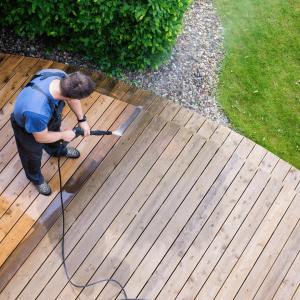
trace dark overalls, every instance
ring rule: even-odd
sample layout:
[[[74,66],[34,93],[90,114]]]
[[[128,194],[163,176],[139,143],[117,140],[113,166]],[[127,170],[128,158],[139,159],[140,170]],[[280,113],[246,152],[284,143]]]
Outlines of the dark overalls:
[[[36,141],[32,133],[28,133],[24,127],[19,126],[14,117],[13,112],[11,115],[11,121],[14,132],[17,147],[22,164],[27,177],[30,181],[37,185],[43,184],[44,180],[41,170],[42,148],[50,155],[56,157],[60,155],[63,156],[67,154],[67,149],[58,141],[51,143],[43,144]],[[47,126],[48,130],[58,132],[60,131],[61,121],[61,114],[65,105],[64,101],[60,100],[57,106],[54,106],[49,96],[38,86],[31,81],[38,77],[42,77],[41,80],[45,79],[52,76],[58,76],[61,78],[65,77],[62,73],[44,73],[35,75],[25,88],[33,88],[44,94],[48,101],[51,111],[52,116]]]

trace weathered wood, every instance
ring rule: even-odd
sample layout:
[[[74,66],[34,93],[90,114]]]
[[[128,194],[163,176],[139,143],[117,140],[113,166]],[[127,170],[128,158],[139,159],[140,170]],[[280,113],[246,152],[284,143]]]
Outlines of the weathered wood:
[[[272,299],[274,300],[291,299],[293,298],[293,296],[297,289],[299,285],[300,279],[299,281],[300,260],[300,256],[298,251],[298,254],[291,267],[281,283],[275,295]],[[259,299],[261,293],[260,289],[257,296],[257,299]],[[300,228],[299,227],[299,222],[296,228],[299,233]],[[282,267],[288,267],[288,264],[286,264]],[[286,257],[290,257],[288,252]],[[284,272],[280,272],[280,276]],[[274,276],[274,280],[278,279]],[[269,298],[263,298],[267,300]],[[263,287],[263,289],[265,285],[264,283]],[[266,280],[268,280],[268,279],[269,275]],[[268,281],[266,282],[269,283]],[[264,288],[263,291],[265,290]]]
[[[277,156],[270,152],[268,152],[259,165],[260,168],[264,171],[268,173],[272,173],[273,170],[277,163],[278,163],[279,159]]]
[[[283,181],[286,176],[291,168],[291,165],[284,161],[280,159],[279,160],[272,172],[271,175],[281,181]]]
[[[153,114],[154,115],[160,115],[163,110],[168,103],[170,101],[166,99],[159,96],[157,96],[148,108],[147,110]]]
[[[143,91],[144,90],[139,89],[136,87],[131,87],[124,96],[121,100],[129,104],[134,104],[141,95],[142,95]]]
[[[106,77],[96,90],[96,92],[100,93],[104,95],[108,95],[116,85],[117,85],[118,81],[112,78],[108,77]]]
[[[229,294],[233,294],[237,286],[228,286],[229,283],[240,279],[231,277],[232,273],[228,274],[227,272],[232,270],[248,244],[256,230],[268,211],[273,202],[276,198],[282,186],[276,179],[271,178],[266,187],[262,192],[260,196],[255,203],[253,208],[249,207],[249,202],[244,206],[244,210],[242,214],[243,218],[235,215],[236,218],[239,217],[243,222],[240,227],[231,232],[226,231],[227,235],[232,237],[232,233],[236,235],[232,238],[231,243],[218,263],[217,268],[223,266],[226,260],[226,265],[222,272],[218,272],[219,278],[218,276],[219,281],[218,286],[223,284],[215,299],[222,299],[222,297],[230,297]],[[245,218],[245,213],[249,212],[249,213]],[[250,202],[253,206],[252,198]],[[200,299],[200,294],[196,297]]]
[[[18,248],[14,251],[5,264],[0,269],[0,278],[8,278],[7,283],[11,277],[12,279],[2,294],[7,295],[17,296],[27,284],[27,278],[31,278],[40,267],[40,265],[48,256],[52,251],[52,245],[54,247],[61,241],[62,227],[61,218],[57,220],[53,226],[49,222],[49,218],[44,220],[42,219],[35,225],[34,230],[35,235],[29,233]],[[121,139],[115,146],[115,151],[109,152],[106,159],[99,166],[95,172],[79,192],[79,193],[66,209],[66,231],[70,228],[78,217],[82,212],[87,204],[85,199],[93,196],[106,180],[138,137],[151,120],[152,116],[148,113],[142,111],[130,126]],[[116,169],[118,176],[124,169],[124,173],[121,177],[120,182],[122,182],[122,176],[126,178],[126,170],[122,167]],[[43,239],[40,244],[39,241],[43,236],[46,228],[51,228],[47,235]],[[100,151],[99,156],[105,157],[105,147],[100,147]],[[72,247],[68,238],[66,238],[66,244]],[[31,253],[32,249],[36,249],[35,250],[26,261],[27,256]],[[19,268],[18,275],[12,278],[13,275]],[[0,287],[0,292],[5,285],[5,281]],[[83,217],[83,227],[86,225]],[[95,203],[95,207],[98,208],[98,203]],[[78,233],[74,235],[79,239]],[[17,279],[18,285],[14,284]],[[50,238],[51,244],[48,243]]]
[[[266,149],[256,144],[253,150],[247,159],[252,163],[255,165],[259,165],[262,161],[268,152]]]
[[[197,132],[201,127],[205,121],[206,119],[205,117],[196,113],[194,113],[190,119],[186,124],[185,127],[192,130],[192,131]]]
[[[300,195],[293,199],[296,193],[285,186],[278,198],[266,216],[266,218],[260,226],[254,237],[239,261],[237,266],[241,264],[243,258],[251,252],[253,256],[249,257],[244,264],[243,270],[250,272],[236,296],[236,299],[252,299],[255,295],[255,299],[272,299],[285,275],[299,252],[300,248],[300,237],[299,232],[300,226],[299,222],[300,204],[299,206]],[[256,252],[262,252],[257,258]],[[283,203],[278,202],[283,199]],[[256,261],[255,265],[252,260]],[[266,223],[270,223],[268,227]],[[249,270],[249,266],[253,267]]]
[[[120,81],[117,84],[111,91],[108,95],[109,96],[120,101],[123,97],[127,92],[130,88],[131,86],[127,84]]]
[[[284,184],[288,185],[290,188],[294,189],[298,186],[300,179],[300,171],[298,170],[294,167],[292,167],[289,171],[287,175],[284,180],[283,179]]]
[[[221,289],[219,299],[221,299],[222,291],[226,291],[227,298],[230,298],[230,295],[234,295],[238,299],[249,299],[253,298],[275,260],[274,254],[275,250],[279,251],[281,250],[285,240],[283,239],[278,243],[272,244],[272,249],[268,250],[268,246],[266,247],[269,240],[294,197],[296,192],[285,186],[281,191],[268,211],[254,235],[244,251]],[[285,235],[288,232],[284,231]],[[289,234],[288,233],[286,239],[287,239]]]
[[[13,69],[15,73],[16,72],[23,73],[28,73],[34,66],[39,60],[38,58],[26,57],[25,56],[24,60]]]
[[[0,53],[0,70],[2,70],[1,65],[2,67],[2,65],[6,60],[8,58],[12,55],[9,54],[6,54]]]
[[[191,118],[193,114],[193,112],[192,111],[187,109],[183,107],[181,107],[181,109],[179,111],[172,120],[174,122],[182,126],[186,126],[185,125]]]
[[[169,102],[159,115],[167,120],[172,120],[178,112],[180,110],[181,106],[179,104],[171,102]]]
[[[0,91],[0,108],[4,108],[3,107],[7,101],[11,98],[13,94],[17,92],[20,86],[28,79],[29,75],[20,73],[16,73],[13,77],[11,77],[9,81],[6,84]]]
[[[212,136],[216,129],[217,129],[218,125],[217,123],[209,119],[206,119],[206,120],[199,130],[198,133],[202,135],[203,137],[208,139]]]
[[[156,97],[156,95],[152,93],[145,91],[143,93],[137,100],[134,104],[136,106],[140,106],[144,109],[147,110],[148,108],[152,103]]]
[[[13,135],[13,130],[11,125],[10,122],[7,122],[1,130],[0,132],[1,136],[0,143],[0,151],[1,151],[12,137]]]
[[[24,56],[14,55],[9,55],[3,63],[1,64],[0,69],[3,70],[12,70],[25,58]]]
[[[178,209],[151,248],[126,285],[126,288],[130,290],[134,295],[139,295],[141,289],[149,282],[149,278],[154,272],[157,267],[163,264],[162,261],[166,259],[166,253],[170,256],[164,266],[169,269],[168,277],[173,273],[170,269],[175,268],[183,255],[191,245],[200,230],[216,207],[221,198],[243,164],[243,160],[236,155],[229,159],[235,150],[236,145],[241,137],[234,136],[228,139],[215,156],[197,182]],[[161,280],[158,292],[165,282],[165,280]],[[237,137],[236,143],[230,143]],[[150,297],[147,294],[146,298]],[[171,286],[174,288],[175,284]]]
[[[44,60],[40,59],[34,66],[33,68],[28,71],[28,74],[33,75],[37,74],[40,71],[44,69],[45,69],[49,68],[52,63],[52,61]]]
[[[213,242],[211,243],[192,274],[182,290],[181,295],[193,295],[199,299],[213,299],[216,295],[220,286],[222,285],[222,281],[226,279],[230,267],[227,268],[227,259],[230,266],[230,259],[224,257],[232,243],[232,240],[253,205],[260,196],[261,191],[265,189],[266,184],[269,179],[269,175],[261,170],[256,171],[256,167],[250,163],[248,161],[243,168],[242,177],[238,176],[228,193],[222,206],[225,207],[225,219],[227,217],[225,223],[221,224],[220,229],[215,237]],[[239,189],[239,183],[245,188],[244,192]],[[197,282],[197,287],[193,287],[192,285],[193,281]],[[218,272],[211,272],[217,268]],[[230,203],[232,196],[233,198],[233,203]],[[226,202],[230,206],[227,208]],[[239,256],[235,256],[236,261]],[[251,178],[254,173],[254,177],[252,180]]]

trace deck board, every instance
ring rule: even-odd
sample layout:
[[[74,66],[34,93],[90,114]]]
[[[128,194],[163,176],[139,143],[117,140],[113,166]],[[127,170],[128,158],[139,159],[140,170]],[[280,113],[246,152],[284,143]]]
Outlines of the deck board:
[[[36,58],[0,54],[0,93],[1,97],[0,140],[0,263],[0,300],[26,299],[101,299],[123,299],[124,295],[116,283],[103,283],[90,288],[74,288],[67,281],[61,258],[62,217],[60,203],[57,160],[44,153],[42,159],[42,172],[54,192],[48,198],[38,194],[35,188],[27,179],[21,165],[10,125],[10,116],[17,95],[35,73],[45,68],[57,68],[69,73],[80,71],[92,77],[98,90],[81,103],[92,129],[115,130],[123,126],[127,128],[122,137],[113,136],[77,138],[70,144],[81,151],[81,157],[75,160],[61,158],[61,165],[66,222],[66,245],[67,267],[72,280],[80,285],[111,277],[120,281],[125,287],[128,296],[146,299],[278,299],[283,300],[300,299],[300,278],[299,274],[300,252],[299,218],[300,206],[300,171],[257,144],[225,127],[166,99],[114,79],[62,64]],[[78,121],[67,105],[63,112],[62,129],[75,127]]]

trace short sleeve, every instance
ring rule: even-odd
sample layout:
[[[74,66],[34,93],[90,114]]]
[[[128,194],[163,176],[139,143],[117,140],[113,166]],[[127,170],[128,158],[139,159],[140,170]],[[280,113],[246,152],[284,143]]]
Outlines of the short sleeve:
[[[45,130],[49,121],[49,119],[45,116],[35,113],[27,111],[28,112],[24,112],[25,122],[25,128],[28,133],[41,132]]]

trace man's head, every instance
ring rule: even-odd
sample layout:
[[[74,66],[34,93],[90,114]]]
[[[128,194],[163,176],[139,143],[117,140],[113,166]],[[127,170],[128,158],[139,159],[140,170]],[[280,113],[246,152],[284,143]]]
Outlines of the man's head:
[[[71,74],[67,76],[60,81],[60,85],[61,95],[67,98],[76,99],[80,99],[78,100],[88,97],[95,89],[95,84],[92,79],[88,76],[78,71],[76,72]]]

